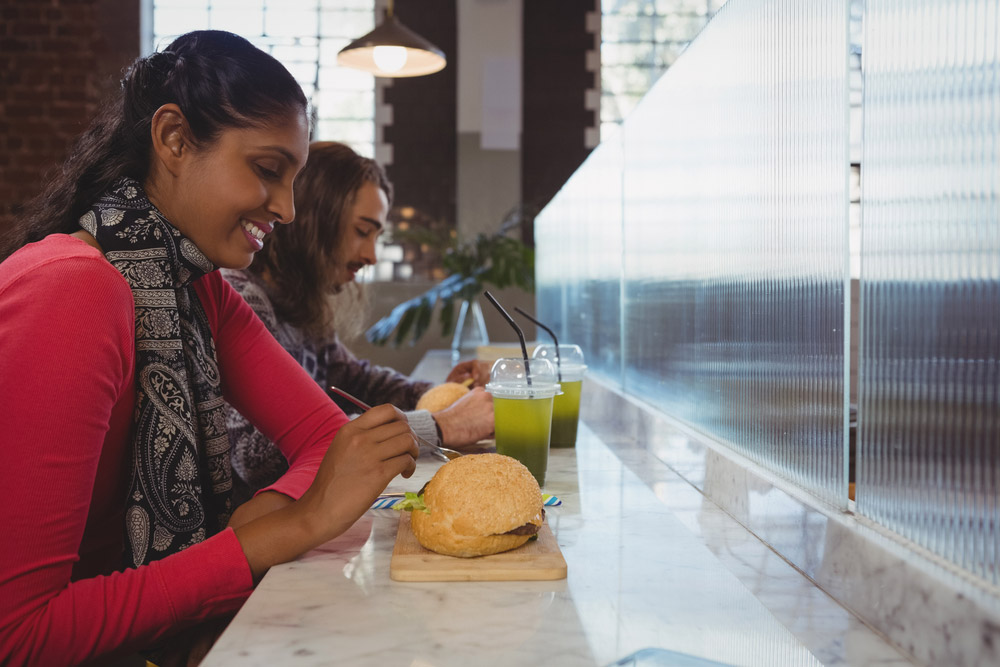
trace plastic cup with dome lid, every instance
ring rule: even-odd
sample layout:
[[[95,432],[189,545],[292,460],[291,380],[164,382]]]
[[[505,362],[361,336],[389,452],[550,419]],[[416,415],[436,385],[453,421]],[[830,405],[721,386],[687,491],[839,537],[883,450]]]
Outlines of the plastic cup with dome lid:
[[[566,448],[575,446],[577,436],[580,404],[583,380],[587,367],[584,361],[584,353],[578,345],[566,344],[545,344],[536,346],[533,353],[533,359],[539,360],[543,359],[548,360],[556,366],[562,392],[554,398],[550,446],[556,448]]]
[[[525,465],[537,480],[540,486],[544,485],[547,464],[552,422],[553,399],[561,392],[554,365],[546,359],[501,358],[494,363],[491,372],[490,380],[485,389],[493,396],[496,447],[498,453],[513,457]]]

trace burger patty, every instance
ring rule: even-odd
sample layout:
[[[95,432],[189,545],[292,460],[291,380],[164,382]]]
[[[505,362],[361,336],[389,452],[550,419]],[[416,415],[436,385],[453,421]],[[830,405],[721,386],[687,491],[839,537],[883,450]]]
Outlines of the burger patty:
[[[534,535],[538,533],[540,529],[540,524],[527,523],[504,533],[506,535],[517,535],[521,536],[526,535]],[[544,508],[542,511],[543,519],[544,521]]]
[[[504,535],[516,535],[520,536],[537,534],[541,526],[531,523],[527,523],[504,533]]]

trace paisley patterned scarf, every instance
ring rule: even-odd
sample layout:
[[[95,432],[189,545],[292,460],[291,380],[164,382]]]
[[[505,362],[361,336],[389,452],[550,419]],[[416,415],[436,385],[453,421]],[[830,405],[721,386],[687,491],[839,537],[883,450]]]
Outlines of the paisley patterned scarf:
[[[137,181],[122,178],[80,218],[80,226],[96,238],[109,262],[120,272],[132,288],[135,305],[135,329],[137,397],[133,423],[132,468],[125,515],[126,546],[125,567],[140,566],[184,549],[225,528],[230,516],[232,483],[226,416],[214,346],[208,320],[191,283],[216,267],[151,204]]]

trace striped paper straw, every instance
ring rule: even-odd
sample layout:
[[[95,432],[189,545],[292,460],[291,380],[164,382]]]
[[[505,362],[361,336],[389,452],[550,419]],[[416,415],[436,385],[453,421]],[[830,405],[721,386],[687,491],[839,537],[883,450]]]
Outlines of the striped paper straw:
[[[378,497],[371,505],[370,509],[390,509],[405,498],[393,495],[387,495]],[[544,506],[551,507],[562,505],[562,501],[556,496],[546,494],[542,497]]]

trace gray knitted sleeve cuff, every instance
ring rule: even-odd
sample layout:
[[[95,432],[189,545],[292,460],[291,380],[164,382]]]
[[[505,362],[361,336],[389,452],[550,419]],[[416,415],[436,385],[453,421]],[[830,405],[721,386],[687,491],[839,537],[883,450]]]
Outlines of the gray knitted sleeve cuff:
[[[418,436],[435,445],[440,446],[441,444],[438,434],[436,423],[431,413],[426,410],[415,410],[417,411],[406,412],[405,415],[411,428]],[[420,445],[422,454],[425,446]]]

